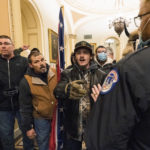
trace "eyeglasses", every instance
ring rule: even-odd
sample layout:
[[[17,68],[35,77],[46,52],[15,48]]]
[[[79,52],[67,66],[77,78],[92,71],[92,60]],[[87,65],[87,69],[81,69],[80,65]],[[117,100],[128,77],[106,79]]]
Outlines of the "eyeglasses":
[[[5,42],[4,43],[0,42],[0,47],[2,45],[6,45],[7,46],[12,44],[13,43]]]
[[[139,27],[141,22],[141,18],[146,15],[150,14],[150,12],[147,12],[147,13],[140,15],[139,15],[136,17],[134,17],[134,22],[136,27]]]

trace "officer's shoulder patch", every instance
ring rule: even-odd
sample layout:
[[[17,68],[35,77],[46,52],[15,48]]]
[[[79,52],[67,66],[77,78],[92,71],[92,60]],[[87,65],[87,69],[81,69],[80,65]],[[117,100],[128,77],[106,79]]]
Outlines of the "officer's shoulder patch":
[[[100,94],[103,95],[111,91],[116,84],[119,80],[119,76],[117,71],[118,70],[114,69],[113,70],[112,69],[106,77],[102,86],[102,90],[101,90]]]

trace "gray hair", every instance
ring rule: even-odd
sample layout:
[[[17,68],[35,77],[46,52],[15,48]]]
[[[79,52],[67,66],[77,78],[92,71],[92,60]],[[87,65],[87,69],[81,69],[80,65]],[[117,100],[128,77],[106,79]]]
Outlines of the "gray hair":
[[[114,53],[112,48],[110,47],[106,47],[107,53],[111,55],[115,54]]]

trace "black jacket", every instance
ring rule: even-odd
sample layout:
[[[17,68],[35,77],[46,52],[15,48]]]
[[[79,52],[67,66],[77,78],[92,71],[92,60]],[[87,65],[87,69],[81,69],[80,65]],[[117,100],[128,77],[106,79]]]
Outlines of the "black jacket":
[[[78,139],[79,135],[78,136],[79,120],[79,100],[76,100],[68,99],[68,95],[66,94],[65,93],[65,88],[68,83],[75,80],[79,80],[83,79],[83,77],[82,73],[75,64],[73,67],[69,69],[65,69],[61,74],[61,78],[59,82],[54,90],[54,94],[56,98],[60,100],[64,100],[64,113],[65,125],[65,129],[66,129],[68,134],[72,137]],[[89,69],[89,71],[91,71],[90,87],[90,91],[92,86],[93,87],[94,83],[96,86],[99,82],[101,84],[104,77],[105,73],[101,71],[96,63],[92,63]],[[90,102],[91,100],[91,105],[93,104],[93,100],[91,97]]]
[[[19,56],[15,56],[8,61],[5,59],[1,57],[1,54],[0,57],[0,111],[7,111],[14,110],[18,110],[19,106],[18,101],[18,94],[19,90],[18,88],[20,80],[21,80],[25,73],[28,65],[27,59],[24,57],[17,55]]]
[[[20,49],[15,49],[14,52],[15,57],[16,55],[20,55],[20,53],[24,51],[23,50],[22,48],[18,48]]]
[[[88,150],[150,150],[150,89],[150,47],[149,47],[132,54],[124,59],[117,63],[113,70],[109,73],[104,82],[101,94],[92,109],[87,132],[87,142]]]
[[[108,63],[110,64],[106,64],[102,67],[103,66],[99,66],[101,70],[105,72],[107,75],[113,67],[114,64],[112,63]]]

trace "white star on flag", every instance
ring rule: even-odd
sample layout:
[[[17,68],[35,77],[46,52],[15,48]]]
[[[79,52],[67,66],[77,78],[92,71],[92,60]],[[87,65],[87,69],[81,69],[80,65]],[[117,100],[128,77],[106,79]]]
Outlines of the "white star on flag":
[[[60,149],[63,149],[63,144],[61,144]]]
[[[60,128],[60,131],[63,131],[64,129],[64,127],[62,125]]]
[[[62,29],[63,25],[60,21],[60,26]]]
[[[60,49],[60,51],[63,51],[64,49],[65,48],[61,46]]]
[[[63,108],[59,108],[59,111],[62,112],[63,112]]]
[[[64,69],[60,68],[61,73]]]

